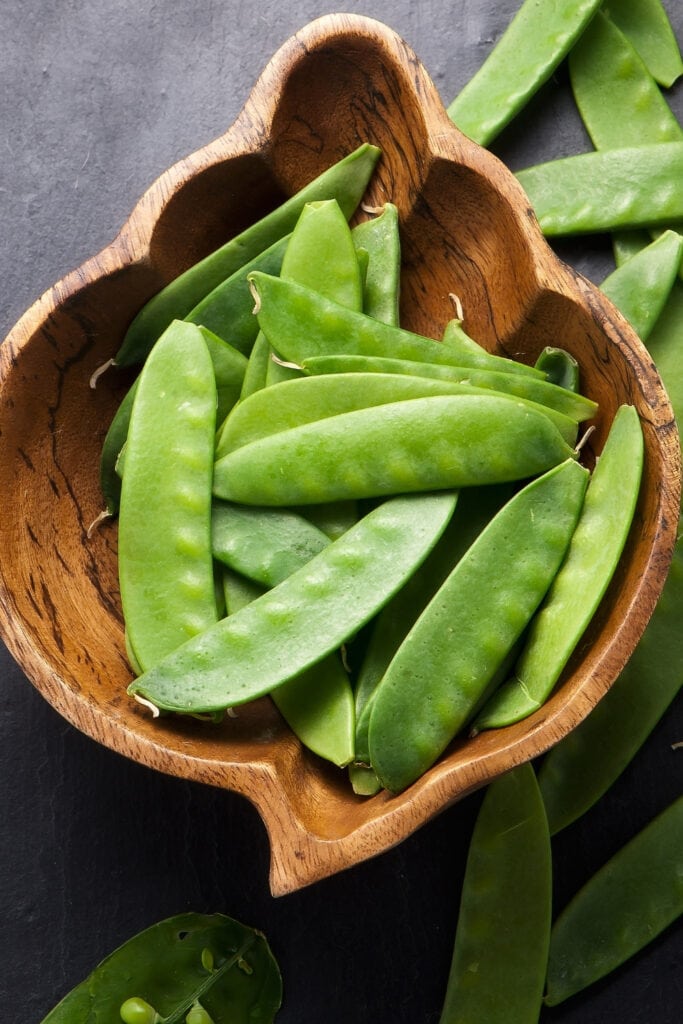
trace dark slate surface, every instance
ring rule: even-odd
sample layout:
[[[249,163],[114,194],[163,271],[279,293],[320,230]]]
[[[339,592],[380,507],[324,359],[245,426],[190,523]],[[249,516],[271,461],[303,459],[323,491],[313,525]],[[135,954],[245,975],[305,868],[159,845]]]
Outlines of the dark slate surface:
[[[281,1023],[354,1021],[399,1024],[438,1021],[450,957],[468,840],[480,797],[475,796],[448,811],[396,849],[360,867],[287,897],[272,899],[267,887],[267,835],[254,809],[240,797],[153,773],[102,748],[67,725],[37,694],[3,648],[0,652],[0,922],[0,1001],[4,1018],[17,1024],[35,1024],[101,958],[130,935],[162,917],[189,909],[226,912],[267,932],[286,981]],[[98,0],[5,0],[0,7],[0,204],[2,212],[0,338],[45,288],[110,241],[143,191],[168,166],[228,128],[270,55],[295,29],[331,8],[317,0],[253,5],[218,0],[118,0],[113,4]],[[680,699],[606,799],[554,845],[557,908],[629,837],[680,793],[682,753],[670,745],[683,739]],[[517,7],[517,0],[344,3],[344,9],[378,17],[403,35],[424,62],[447,103],[473,73]],[[681,930],[674,927],[621,971],[541,1019],[559,1024],[675,1024],[683,1006]],[[496,144],[495,149],[513,168],[589,148],[561,68],[530,107]],[[611,267],[608,242],[599,238],[557,247],[561,254],[598,283]],[[683,38],[683,12],[679,0],[668,0],[679,38]],[[681,116],[683,92],[678,86],[671,101]]]

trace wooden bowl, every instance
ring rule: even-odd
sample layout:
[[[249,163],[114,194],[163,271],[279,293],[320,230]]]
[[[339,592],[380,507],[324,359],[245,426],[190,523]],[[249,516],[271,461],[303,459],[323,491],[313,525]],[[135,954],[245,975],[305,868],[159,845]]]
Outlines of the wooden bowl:
[[[146,192],[113,244],[47,291],[18,322],[0,351],[1,394],[0,517],[2,630],[6,644],[34,685],[67,720],[100,743],[160,771],[241,792],[256,805],[268,829],[272,852],[270,885],[274,895],[292,891],[395,845],[440,811],[500,773],[543,752],[579,723],[609,687],[635,648],[664,583],[677,528],[680,476],[678,435],[667,396],[644,348],[619,314],[596,288],[557,260],[543,239],[523,190],[497,159],[468,140],[450,123],[435,89],[415,55],[399,37],[376,21],[335,14],[312,23],[284,45],[263,73],[241,115],[225,135],[171,168]],[[580,362],[585,391],[601,404],[589,458],[599,452],[618,404],[633,403],[641,414],[646,444],[645,474],[634,527],[615,580],[558,690],[542,710],[518,725],[455,742],[437,765],[403,794],[358,798],[344,774],[302,750],[268,699],[257,701],[218,727],[170,717],[155,721],[125,693],[132,674],[125,653],[116,561],[117,531],[114,522],[87,534],[103,503],[98,484],[99,453],[105,432],[130,378],[111,370],[91,389],[90,374],[117,350],[127,325],[144,302],[171,279],[365,140],[379,144],[384,155],[367,197],[372,205],[391,199],[400,209],[403,250],[402,314],[404,326],[437,338],[452,313],[450,292],[464,300],[466,330],[489,348],[531,361],[546,344],[564,345]]]

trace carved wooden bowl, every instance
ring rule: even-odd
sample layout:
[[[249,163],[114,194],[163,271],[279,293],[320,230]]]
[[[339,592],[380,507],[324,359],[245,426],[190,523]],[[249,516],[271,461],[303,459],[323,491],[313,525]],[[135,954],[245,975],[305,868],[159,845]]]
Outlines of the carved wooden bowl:
[[[268,65],[238,120],[224,136],[171,168],[148,190],[113,243],[47,292],[19,321],[0,351],[1,606],[3,639],[33,684],[66,719],[98,742],[160,771],[241,792],[256,805],[268,829],[272,848],[271,889],[275,895],[296,889],[390,848],[443,809],[506,770],[543,752],[580,722],[613,682],[638,641],[663,585],[676,532],[680,481],[678,438],[669,402],[647,354],[627,324],[597,289],[557,260],[543,239],[522,188],[500,162],[459,133],[450,121],[424,68],[401,39],[379,23],[360,17],[334,15],[317,20],[287,42]],[[97,480],[102,438],[130,379],[112,370],[91,390],[91,373],[116,351],[130,320],[146,300],[171,279],[365,140],[380,145],[383,157],[366,199],[372,205],[391,199],[400,209],[403,245],[402,320],[409,328],[438,338],[452,311],[449,292],[463,298],[468,332],[491,349],[531,361],[546,344],[561,344],[580,362],[585,391],[601,405],[588,459],[599,453],[615,410],[622,401],[635,404],[642,418],[646,444],[645,475],[633,530],[616,578],[561,684],[546,706],[521,724],[456,741],[437,765],[402,795],[354,796],[345,774],[303,751],[268,699],[259,700],[218,726],[167,717],[157,721],[125,694],[132,674],[126,659],[117,575],[117,528],[113,522],[87,535],[103,503]]]

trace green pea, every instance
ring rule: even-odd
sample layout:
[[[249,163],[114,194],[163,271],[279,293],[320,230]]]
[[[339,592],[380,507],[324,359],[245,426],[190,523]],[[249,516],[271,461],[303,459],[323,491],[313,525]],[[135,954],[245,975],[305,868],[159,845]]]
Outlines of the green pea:
[[[141,695],[159,707],[182,712],[212,711],[240,704],[270,692],[338,648],[379,610],[423,561],[448,523],[456,501],[451,494],[402,496],[382,503],[285,581],[231,617],[226,617],[180,647],[132,683],[128,693]]]
[[[363,249],[367,253],[368,264],[364,282],[362,308],[364,313],[389,325],[399,326],[401,251],[398,210],[394,204],[386,203],[379,214],[355,226],[352,233],[355,250]]]
[[[126,1000],[120,1007],[120,1016],[124,1024],[156,1024],[162,1020],[152,1006],[144,1000],[138,997],[133,997]]]
[[[580,368],[576,359],[564,349],[552,346],[547,346],[540,353],[534,365],[545,373],[548,381],[552,384],[575,393],[579,393],[580,385]]]
[[[569,51],[600,5],[600,0],[559,0],[551,4],[539,5],[537,0],[525,0],[483,64],[449,106],[447,112],[460,130],[481,145],[487,146],[549,77]]]
[[[213,1020],[204,1007],[197,1003],[189,1010],[185,1018],[186,1024],[214,1024]]]
[[[140,375],[129,425],[119,521],[119,570],[122,602],[127,633],[138,663],[147,668],[186,639],[215,622],[217,616],[210,542],[211,483],[215,424],[216,394],[213,366],[201,331],[194,325],[174,321],[153,349]]]
[[[397,793],[423,775],[476,712],[492,678],[521,635],[552,582],[567,549],[580,512],[589,472],[573,460],[567,460],[520,490],[489,523],[455,567],[403,641],[375,693],[369,731],[370,761],[384,787]]]
[[[541,472],[572,455],[572,449],[546,415],[508,397],[457,395],[411,399],[347,413],[279,432],[237,449],[220,458],[214,466],[214,494],[243,504],[290,505],[503,482],[525,478]]]
[[[683,913],[683,797],[680,797],[651,822],[596,873],[574,897],[553,925],[550,942],[546,1004],[554,1007],[612,971],[645,946]]]
[[[674,221],[683,219],[683,142],[668,142],[586,153],[552,161],[518,172],[517,176],[528,196],[544,233],[549,236],[570,235],[644,226],[666,226]]]
[[[602,282],[601,289],[615,304],[630,323],[644,342],[648,339],[666,303],[680,269],[683,252],[683,236],[668,229],[625,264],[617,269]]]
[[[643,436],[638,413],[634,407],[623,405],[618,410],[588,486],[580,517],[563,563],[544,601],[533,620],[512,676],[488,701],[474,722],[474,731],[508,725],[532,714],[545,702],[594,614],[611,580],[622,553],[632,521],[640,486],[644,454]]]
[[[536,1024],[541,1008],[551,924],[551,852],[546,818],[532,766],[523,764],[492,782],[486,792],[472,835],[463,884],[452,961],[439,1024]]]
[[[328,169],[289,199],[214,252],[195,264],[163,288],[142,308],[133,321],[115,358],[116,365],[124,366],[143,360],[154,342],[173,319],[182,319],[211,291],[242,266],[292,230],[305,203],[322,198],[336,198],[347,215],[351,215],[364,193],[380,154],[378,147],[365,144]]]
[[[660,0],[610,0],[608,9],[610,18],[630,40],[657,82],[666,88],[670,87],[683,72],[683,62],[677,40],[667,14]]]

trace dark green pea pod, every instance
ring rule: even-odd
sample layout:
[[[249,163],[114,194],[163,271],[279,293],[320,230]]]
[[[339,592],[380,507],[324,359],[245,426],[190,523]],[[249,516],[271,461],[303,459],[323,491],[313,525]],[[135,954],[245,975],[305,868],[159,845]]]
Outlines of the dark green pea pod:
[[[119,507],[121,488],[121,475],[117,470],[117,462],[126,442],[131,412],[137,386],[137,378],[126,393],[117,410],[112,420],[104,440],[100,457],[100,487],[105,500],[105,507],[107,515],[117,515]]]
[[[314,505],[308,505],[304,507],[303,511],[310,522],[328,536],[331,540],[335,540],[342,536],[358,519],[358,503],[350,500]]]
[[[185,318],[209,292],[268,247],[292,231],[302,209],[307,202],[328,198],[336,198],[347,216],[351,216],[365,191],[381,152],[375,145],[363,144],[355,151],[325,171],[313,181],[257,222],[183,273],[151,298],[134,319],[115,358],[115,363],[121,366],[143,361],[155,341],[172,320]]]
[[[492,680],[528,624],[550,586],[566,552],[582,506],[589,471],[570,459],[529,483],[498,512],[461,559],[406,636],[374,694],[369,731],[370,762],[383,785],[394,793],[405,789],[433,765],[456,735],[467,725]]]
[[[614,303],[630,323],[643,341],[648,339],[668,299],[680,269],[683,252],[683,236],[671,230],[667,230],[604,280],[600,288]]]
[[[333,416],[274,434],[231,451],[214,463],[214,495],[239,503],[270,506],[295,505],[505,482],[527,478],[545,471],[575,453],[546,414],[507,396],[440,395],[395,402]]]
[[[572,899],[553,925],[549,951],[546,1005],[555,1006],[610,973],[648,944],[683,913],[683,795],[661,813],[603,866]]]
[[[666,226],[683,218],[683,189],[677,186],[683,178],[683,142],[667,142],[584,153],[540,164],[517,173],[517,178],[525,190],[544,233],[548,236],[573,235],[629,228]]]
[[[441,341],[453,356],[453,361],[457,366],[475,369],[497,371],[507,374],[523,375],[530,377],[545,378],[545,374],[539,369],[513,359],[491,353],[467,334],[462,327],[461,319],[451,319],[445,327]]]
[[[376,215],[354,227],[352,234],[356,251],[363,250],[367,255],[367,269],[364,280],[362,309],[364,313],[389,325],[399,326],[401,251],[398,210],[394,204],[387,202]]]
[[[199,1004],[214,1023],[230,1020],[232,1024],[251,1024],[257,1019],[265,1024],[273,1021],[281,1003],[282,987],[278,966],[263,935],[259,932],[221,914],[184,913],[157,923],[132,938],[112,953],[44,1018],[43,1024],[121,1024],[123,1010],[129,1020],[161,1021],[165,1024],[184,1024],[193,1006]]]
[[[544,372],[549,383],[578,394],[580,390],[580,368],[576,359],[566,350],[559,347],[547,346],[540,353],[534,365],[538,369]]]
[[[644,458],[644,440],[636,407],[623,405],[617,411],[604,447],[589,481],[581,513],[564,561],[530,627],[513,675],[488,701],[474,722],[473,731],[502,727],[521,720],[536,711],[548,698],[602,599],[616,569],[628,536],[639,492]]]
[[[683,62],[679,45],[674,33],[672,26],[661,0],[610,0],[608,8],[610,18],[630,40],[656,81],[667,89],[683,74]]]
[[[179,712],[213,711],[240,704],[270,692],[336,650],[373,617],[423,561],[447,525],[456,502],[452,494],[402,496],[382,503],[293,575],[233,616],[229,616],[182,646],[132,683],[128,692],[164,709]]]
[[[448,107],[448,115],[463,132],[481,145],[487,146],[524,106],[565,57],[600,5],[600,0],[558,0],[551,4],[539,5],[537,0],[525,0],[483,64]]]
[[[486,792],[474,828],[467,861],[450,972],[439,1024],[537,1024],[542,1004],[551,922],[552,879],[550,842],[544,809],[532,766],[525,763],[492,782]]]

